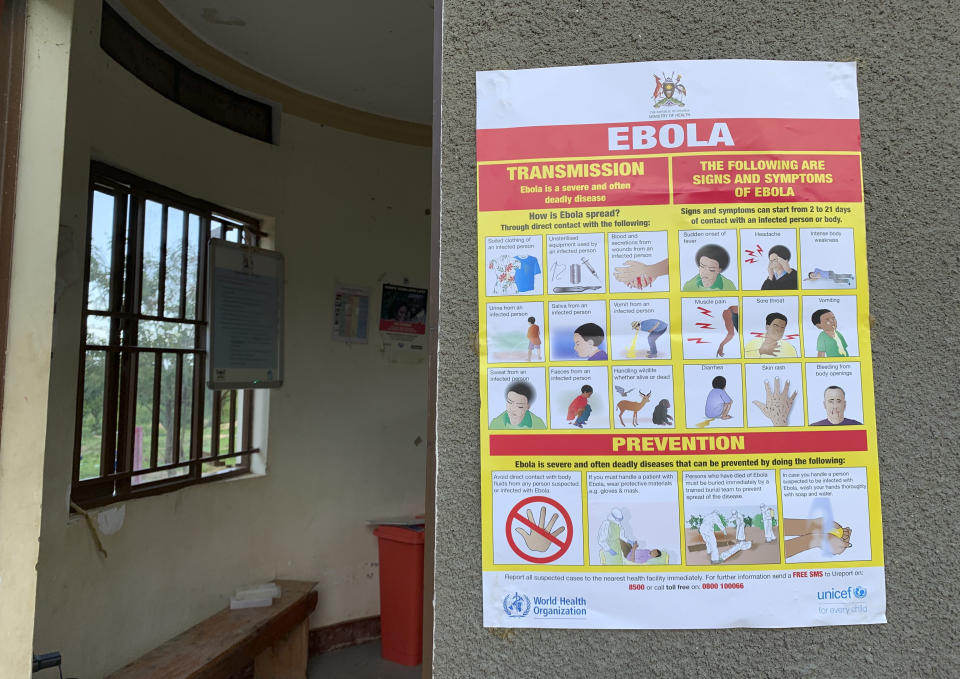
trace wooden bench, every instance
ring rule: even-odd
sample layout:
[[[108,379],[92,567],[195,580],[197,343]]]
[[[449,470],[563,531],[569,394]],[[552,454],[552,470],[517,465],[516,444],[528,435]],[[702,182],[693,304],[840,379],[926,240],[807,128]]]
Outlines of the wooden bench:
[[[308,639],[308,619],[318,600],[315,582],[278,580],[283,595],[269,607],[232,610],[223,610],[110,675],[107,679],[225,679],[254,663],[255,679],[306,679]]]

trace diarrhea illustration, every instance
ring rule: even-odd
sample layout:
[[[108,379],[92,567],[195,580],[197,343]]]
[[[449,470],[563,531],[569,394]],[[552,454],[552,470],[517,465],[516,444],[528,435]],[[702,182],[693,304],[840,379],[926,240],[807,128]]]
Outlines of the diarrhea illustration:
[[[707,426],[715,419],[727,420],[732,419],[730,412],[733,403],[733,399],[729,395],[726,390],[727,382],[726,378],[721,375],[717,375],[712,379],[711,384],[712,388],[707,395],[704,407],[704,413],[707,419],[696,424],[695,427],[702,428]]]

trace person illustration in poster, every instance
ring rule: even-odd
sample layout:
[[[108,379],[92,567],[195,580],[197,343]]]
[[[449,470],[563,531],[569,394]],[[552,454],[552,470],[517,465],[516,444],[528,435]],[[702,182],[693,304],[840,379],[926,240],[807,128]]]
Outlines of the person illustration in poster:
[[[653,318],[640,321],[635,321],[631,323],[631,327],[637,332],[643,331],[648,333],[647,338],[649,349],[647,353],[647,358],[656,358],[658,354],[657,341],[667,330],[668,324],[664,321]]]
[[[831,270],[825,270],[818,268],[814,268],[808,275],[807,280],[828,280],[847,286],[851,285],[854,279],[854,274],[841,274]]]
[[[817,340],[817,357],[847,357],[847,342],[837,328],[838,324],[835,314],[827,309],[819,309],[812,313],[811,320],[814,326],[821,330]]]
[[[588,419],[589,419],[592,409],[588,402],[593,393],[593,388],[589,385],[584,385],[581,389],[580,395],[573,399],[568,408],[567,417],[568,422],[581,429]]]
[[[529,410],[535,398],[535,392],[533,387],[529,382],[515,381],[508,385],[505,392],[506,409],[490,421],[489,429],[494,430],[527,429],[532,430],[546,429],[546,425],[541,418]]]
[[[527,362],[531,362],[534,351],[537,356],[537,361],[542,360],[541,347],[540,329],[536,322],[536,318],[532,316],[528,318],[529,326],[527,330],[528,347]]]
[[[744,346],[746,358],[762,358],[766,356],[777,358],[794,358],[798,356],[796,348],[791,344],[782,340],[788,322],[786,316],[778,312],[774,312],[767,315],[765,320],[766,326],[765,336],[750,341]]]
[[[728,306],[722,313],[722,317],[727,334],[721,342],[717,350],[717,357],[724,358],[724,346],[733,339],[734,335],[739,332],[739,305]]]
[[[761,290],[796,290],[798,286],[798,278],[797,271],[790,266],[791,253],[789,249],[782,245],[776,245],[770,248],[768,258],[768,275],[761,286]]]
[[[695,256],[695,262],[699,269],[699,273],[685,283],[681,289],[686,292],[732,290],[737,290],[737,285],[721,274],[729,266],[730,256],[726,249],[717,244],[706,244],[698,249]]]
[[[599,346],[603,343],[605,336],[603,329],[597,324],[590,322],[580,326],[573,332],[573,338],[574,350],[579,357],[589,360],[608,360],[608,354]]]
[[[732,419],[730,412],[733,403],[732,399],[725,390],[727,382],[725,377],[719,375],[714,377],[711,383],[712,388],[706,398],[704,411],[707,419],[695,425],[700,428],[706,427],[709,423],[715,419],[720,419],[727,420]]]
[[[846,402],[845,397],[845,392],[840,386],[832,385],[825,389],[824,394],[824,406],[827,416],[825,419],[810,424],[813,426],[836,426],[861,425],[861,422],[845,417]]]

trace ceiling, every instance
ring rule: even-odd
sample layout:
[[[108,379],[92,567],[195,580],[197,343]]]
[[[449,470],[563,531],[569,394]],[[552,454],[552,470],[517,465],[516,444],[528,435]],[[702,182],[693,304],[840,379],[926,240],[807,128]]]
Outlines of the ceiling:
[[[392,118],[430,125],[432,109],[433,0],[352,0],[345,2],[316,0],[160,0],[161,4],[194,35],[231,58],[271,78],[309,94],[353,108]]]

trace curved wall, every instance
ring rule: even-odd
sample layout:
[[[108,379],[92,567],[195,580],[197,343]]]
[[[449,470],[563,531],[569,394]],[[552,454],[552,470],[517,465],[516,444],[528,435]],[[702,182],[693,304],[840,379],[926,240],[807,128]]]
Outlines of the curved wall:
[[[189,113],[149,89],[99,50],[99,3],[77,3],[71,56],[60,226],[34,649],[63,651],[65,675],[102,677],[223,607],[235,587],[278,577],[319,581],[319,602],[311,628],[379,613],[377,548],[365,518],[423,512],[425,447],[413,441],[426,433],[426,366],[386,363],[373,331],[370,344],[349,346],[330,341],[334,281],[377,287],[378,278],[387,273],[407,274],[412,284],[427,284],[429,243],[430,149],[348,133],[288,115],[280,116],[280,145],[269,145],[241,136]],[[172,188],[264,219],[275,248],[286,255],[286,385],[270,394],[266,475],[204,485],[126,503],[123,529],[103,539],[109,558],[100,557],[83,522],[67,515],[78,359],[88,174],[91,157]]]

